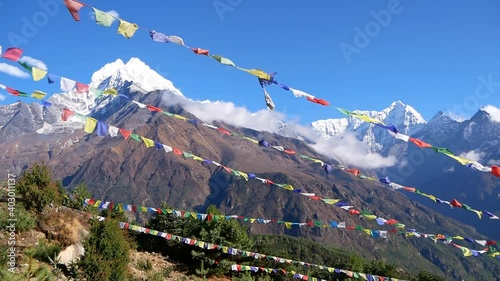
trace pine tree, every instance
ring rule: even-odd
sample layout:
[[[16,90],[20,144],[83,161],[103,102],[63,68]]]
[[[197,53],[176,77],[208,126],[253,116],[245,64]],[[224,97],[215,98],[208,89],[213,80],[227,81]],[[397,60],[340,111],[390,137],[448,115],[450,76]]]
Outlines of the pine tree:
[[[127,268],[129,261],[129,253],[130,247],[122,230],[119,228],[118,221],[110,219],[102,222],[95,221],[92,226],[88,237],[84,243],[85,253],[80,262],[79,265],[86,280],[118,281],[127,280],[128,276]]]

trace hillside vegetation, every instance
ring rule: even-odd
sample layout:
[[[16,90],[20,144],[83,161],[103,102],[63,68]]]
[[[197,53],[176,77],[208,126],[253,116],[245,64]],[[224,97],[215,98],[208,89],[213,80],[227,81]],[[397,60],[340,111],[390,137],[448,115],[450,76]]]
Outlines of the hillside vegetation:
[[[295,264],[278,263],[272,259],[258,259],[242,255],[230,255],[221,251],[203,249],[158,236],[121,229],[118,222],[139,224],[122,212],[106,210],[98,214],[106,219],[101,221],[96,219],[97,211],[89,206],[84,207],[80,199],[90,196],[84,185],[80,185],[70,192],[65,191],[60,183],[52,178],[51,173],[44,164],[33,164],[16,181],[16,208],[8,208],[8,194],[4,188],[2,192],[1,225],[2,244],[0,280],[183,280],[194,279],[269,280],[292,280],[292,276],[279,271],[275,273],[260,272],[255,273],[231,271],[231,265],[236,264],[293,271],[305,275],[330,280],[362,280],[322,269]],[[183,218],[170,214],[158,214],[148,219],[145,227],[183,237],[284,258],[370,274],[417,281],[447,280],[424,271],[417,274],[411,274],[399,268],[397,264],[388,264],[378,260],[367,260],[354,253],[334,248],[308,240],[281,235],[249,235],[246,228],[234,220],[220,220],[202,221],[191,218]],[[85,253],[80,260],[64,265],[57,260],[59,253],[67,247],[79,243],[83,245]],[[15,233],[15,245],[8,245],[6,237],[11,234],[7,220],[13,211],[17,219]],[[9,264],[8,252],[10,247],[16,247],[17,256],[14,264]],[[217,215],[221,212],[212,204],[205,213]]]

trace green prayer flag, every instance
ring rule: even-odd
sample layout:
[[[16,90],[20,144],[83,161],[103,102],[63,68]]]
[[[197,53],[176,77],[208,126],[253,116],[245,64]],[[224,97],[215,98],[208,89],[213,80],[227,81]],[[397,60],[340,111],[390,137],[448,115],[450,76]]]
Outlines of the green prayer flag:
[[[108,13],[106,13],[97,9],[93,7],[92,7],[94,11],[95,15],[95,19],[97,24],[102,25],[107,27],[111,26],[113,22],[115,19],[113,16]]]
[[[130,136],[131,138],[139,142],[141,141],[141,137],[139,135],[132,133]]]
[[[337,107],[338,110],[342,113],[346,115],[351,115],[354,113],[350,111],[345,109],[339,108]]]

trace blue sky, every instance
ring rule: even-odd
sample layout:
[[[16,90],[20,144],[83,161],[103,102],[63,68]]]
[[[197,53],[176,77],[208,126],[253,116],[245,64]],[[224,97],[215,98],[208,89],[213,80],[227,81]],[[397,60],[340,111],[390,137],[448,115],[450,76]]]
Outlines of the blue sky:
[[[141,27],[182,37],[188,46],[207,49],[232,60],[243,68],[259,68],[268,72],[277,71],[277,81],[329,101],[333,105],[352,110],[357,109],[381,110],[397,99],[412,105],[428,120],[439,110],[469,117],[482,105],[490,104],[500,107],[498,96],[500,91],[500,17],[496,14],[500,7],[500,2],[492,0],[476,1],[419,1],[415,0],[387,1],[265,1],[261,0],[159,1],[101,1],[89,0],[84,2],[103,11],[115,10],[123,20],[136,23]],[[17,46],[25,50],[25,55],[44,61],[50,72],[83,82],[89,82],[92,73],[105,64],[120,58],[127,62],[130,57],[137,57],[171,81],[187,96],[193,99],[226,100],[255,111],[265,108],[262,91],[255,77],[232,68],[226,67],[207,57],[195,55],[187,49],[171,44],[163,44],[152,41],[145,30],[140,30],[129,40],[117,33],[118,22],[111,27],[98,26],[91,17],[91,9],[84,7],[80,10],[81,21],[75,23],[61,0],[38,0],[34,1],[5,1],[1,3],[0,45],[5,49],[10,46]],[[314,120],[341,117],[336,110],[311,103],[277,87],[268,88],[278,110],[307,123]],[[58,85],[17,78],[0,73],[0,83],[28,92],[39,89],[51,94],[59,91]],[[356,41],[356,28],[369,31],[369,43]],[[376,22],[374,14],[383,10],[390,15],[390,20],[381,24]],[[479,76],[497,83],[476,91]],[[357,51],[347,56],[342,48],[348,45]],[[2,103],[11,103],[19,98],[8,96]],[[31,23],[35,27],[34,31],[27,28]],[[16,64],[3,59],[3,63]]]

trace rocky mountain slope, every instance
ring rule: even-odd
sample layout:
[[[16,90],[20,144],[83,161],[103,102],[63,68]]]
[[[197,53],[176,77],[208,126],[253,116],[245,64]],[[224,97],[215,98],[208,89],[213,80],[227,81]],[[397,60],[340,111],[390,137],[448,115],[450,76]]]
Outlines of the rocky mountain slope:
[[[29,109],[37,106],[19,103],[1,108],[10,112],[12,118],[4,120],[0,132],[4,154],[0,162],[1,169],[19,172],[33,161],[46,161],[63,181],[65,186],[73,186],[84,181],[96,199],[158,207],[164,200],[179,210],[203,210],[209,204],[215,204],[226,213],[240,214],[249,217],[273,218],[294,221],[318,220],[327,221],[344,221],[351,225],[361,225],[367,228],[385,229],[374,222],[354,216],[343,210],[286,190],[263,184],[255,180],[245,181],[220,169],[153,148],[148,148],[132,139],[125,140],[121,137],[99,137],[94,134],[86,134],[81,123],[63,123],[55,108],[36,110]],[[250,172],[278,183],[288,183],[307,192],[313,192],[320,196],[342,199],[360,210],[365,210],[382,217],[395,219],[422,232],[448,234],[484,238],[472,228],[449,219],[375,182],[360,180],[345,172],[337,171],[327,174],[315,164],[306,161],[295,155],[285,155],[273,149],[259,147],[244,139],[228,136],[205,126],[198,126],[160,114],[153,114],[120,97],[97,99],[91,97],[81,103],[93,103],[86,110],[98,119],[148,138],[245,172]],[[381,259],[396,263],[400,267],[415,271],[426,269],[444,273],[452,279],[479,277],[489,280],[500,274],[499,262],[490,257],[464,258],[459,250],[443,243],[421,238],[407,238],[393,234],[389,239],[373,239],[357,231],[325,228],[295,227],[288,230],[279,225],[251,224],[250,231],[254,233],[281,233],[305,237],[356,251],[366,257]],[[145,104],[149,104],[192,119],[197,118],[178,106],[169,106],[165,101],[172,95],[180,95],[178,91],[165,84],[165,90],[143,91],[141,82],[125,81],[114,76],[124,69],[122,65],[109,77],[94,75],[98,84],[115,83],[122,94]],[[312,157],[324,158],[302,141],[273,134],[223,125],[234,132],[265,139],[272,144],[279,144]],[[72,100],[66,93],[63,97],[54,96],[51,101],[73,108],[78,102],[64,104],[62,100]]]

